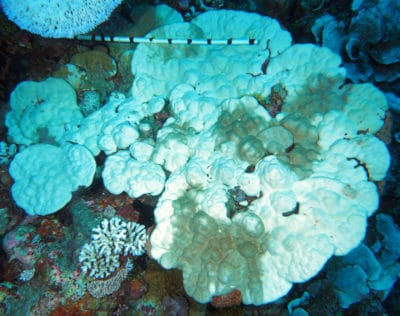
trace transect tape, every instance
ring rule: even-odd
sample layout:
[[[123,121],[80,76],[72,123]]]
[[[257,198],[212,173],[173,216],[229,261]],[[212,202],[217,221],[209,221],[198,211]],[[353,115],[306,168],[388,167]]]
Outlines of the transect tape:
[[[137,43],[160,44],[174,44],[197,45],[255,45],[258,43],[256,39],[252,38],[238,39],[231,38],[225,39],[209,39],[211,38],[203,39],[179,38],[164,38],[144,37],[122,36],[116,36],[94,35],[79,35],[74,38],[78,40],[91,41],[113,42],[126,43]]]

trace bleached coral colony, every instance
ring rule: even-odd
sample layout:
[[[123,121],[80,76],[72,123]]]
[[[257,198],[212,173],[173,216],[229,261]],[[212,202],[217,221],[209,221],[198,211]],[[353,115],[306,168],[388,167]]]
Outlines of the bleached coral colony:
[[[291,36],[275,20],[252,13],[219,10],[205,13],[195,18],[189,23],[174,23],[151,31],[151,36],[163,38],[244,38],[255,37],[258,44],[246,46],[184,46],[176,47],[139,44],[133,53],[132,70],[135,77],[129,99],[117,93],[100,109],[70,125],[61,138],[57,138],[57,146],[82,146],[94,156],[103,151],[107,156],[102,176],[106,188],[113,194],[127,193],[133,198],[143,194],[160,195],[155,211],[156,227],[151,237],[151,256],[164,267],[182,269],[186,292],[200,302],[209,302],[212,297],[239,290],[245,304],[261,304],[273,301],[286,294],[294,282],[303,282],[316,275],[332,255],[344,255],[359,244],[365,234],[367,218],[378,208],[379,195],[374,181],[383,180],[391,159],[385,144],[373,135],[383,126],[387,105],[384,95],[371,84],[345,84],[346,75],[340,57],[328,49],[309,44],[292,45]],[[83,269],[95,277],[106,277],[118,267],[120,255],[141,253],[145,239],[142,230],[137,231],[118,219],[111,219],[94,230],[93,241],[83,247],[80,258]],[[46,167],[32,162],[24,152],[17,154],[9,169],[16,180],[13,198],[33,214],[42,215],[57,211],[66,201],[44,195],[45,190],[36,189],[34,197],[41,201],[52,198],[50,211],[23,204],[26,183],[16,176],[20,165],[33,180]],[[147,122],[162,110],[170,115],[157,130]],[[138,242],[139,247],[126,246],[132,230],[138,237],[130,246]],[[79,180],[86,185],[94,177],[91,173]],[[21,119],[8,122],[17,125],[26,120],[21,113]],[[50,155],[54,148],[45,148],[44,156]],[[12,112],[21,109],[15,104],[11,104]],[[69,167],[79,171],[80,165]],[[75,107],[64,110],[73,113]],[[9,130],[21,131],[18,126]]]
[[[104,219],[99,226],[93,229],[92,242],[85,244],[82,248],[79,257],[82,273],[88,273],[89,276],[97,279],[101,279],[109,276],[120,267],[121,256],[137,256],[141,255],[145,252],[145,248],[147,237],[145,229],[143,225],[132,222],[124,221],[117,217],[109,219]]]

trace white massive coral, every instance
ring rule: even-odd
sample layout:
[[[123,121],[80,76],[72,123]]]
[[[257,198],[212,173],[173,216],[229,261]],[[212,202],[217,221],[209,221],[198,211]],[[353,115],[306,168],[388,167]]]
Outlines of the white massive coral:
[[[63,79],[51,77],[41,82],[30,81],[26,81],[19,83],[10,95],[10,103],[11,111],[7,113],[5,123],[8,128],[8,135],[12,142],[17,144],[28,145],[39,143],[43,143],[58,144],[64,133],[69,127],[79,123],[83,117],[77,104],[77,99],[76,94],[72,87]]]
[[[88,187],[92,182],[96,167],[95,161],[90,153],[84,146],[75,144],[69,144],[59,147],[48,144],[36,144],[28,147],[16,155],[10,165],[9,171],[14,181],[11,191],[16,204],[22,208],[31,216],[38,215],[46,215],[54,213],[66,205],[72,197],[72,192],[76,191],[79,187]]]
[[[151,237],[151,254],[164,268],[182,268],[186,292],[198,301],[207,302],[216,296],[239,290],[245,304],[261,304],[273,301],[286,294],[294,282],[303,282],[316,275],[331,256],[345,254],[358,245],[364,236],[367,218],[377,209],[379,197],[374,181],[383,180],[389,165],[390,157],[385,145],[372,134],[382,127],[387,107],[383,94],[371,85],[344,85],[345,75],[340,58],[329,50],[312,45],[290,45],[290,36],[271,19],[252,14],[219,11],[207,13],[194,20],[192,25],[179,28],[186,36],[212,33],[219,36],[225,32],[230,36],[233,27],[237,38],[257,34],[260,40],[258,47],[185,48],[181,51],[160,47],[138,46],[131,65],[136,77],[133,86],[134,97],[147,101],[160,94],[170,98],[171,116],[159,132],[153,158],[171,172],[155,211],[157,225]],[[178,155],[180,148],[184,148],[182,163],[172,168],[168,157]],[[155,30],[152,34],[174,34],[178,24]],[[157,66],[140,61],[161,58]],[[242,29],[234,28],[241,21],[247,21]],[[175,140],[173,148],[166,139]],[[204,105],[206,113],[198,109]]]

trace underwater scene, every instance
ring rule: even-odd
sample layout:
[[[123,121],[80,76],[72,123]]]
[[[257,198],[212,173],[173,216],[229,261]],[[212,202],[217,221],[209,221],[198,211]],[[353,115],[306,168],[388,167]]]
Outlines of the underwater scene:
[[[22,316],[215,315],[251,316],[364,315],[400,315],[400,0],[78,0],[0,0],[0,315]]]

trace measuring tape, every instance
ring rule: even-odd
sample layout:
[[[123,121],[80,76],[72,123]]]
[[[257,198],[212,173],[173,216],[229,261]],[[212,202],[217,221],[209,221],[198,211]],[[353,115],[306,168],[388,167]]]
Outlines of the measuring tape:
[[[78,40],[89,41],[111,42],[124,43],[136,43],[159,44],[169,44],[200,45],[255,45],[259,42],[254,38],[238,39],[231,38],[225,39],[209,39],[211,38],[203,39],[179,38],[164,38],[144,37],[122,36],[116,36],[94,35],[79,35],[74,38]]]

